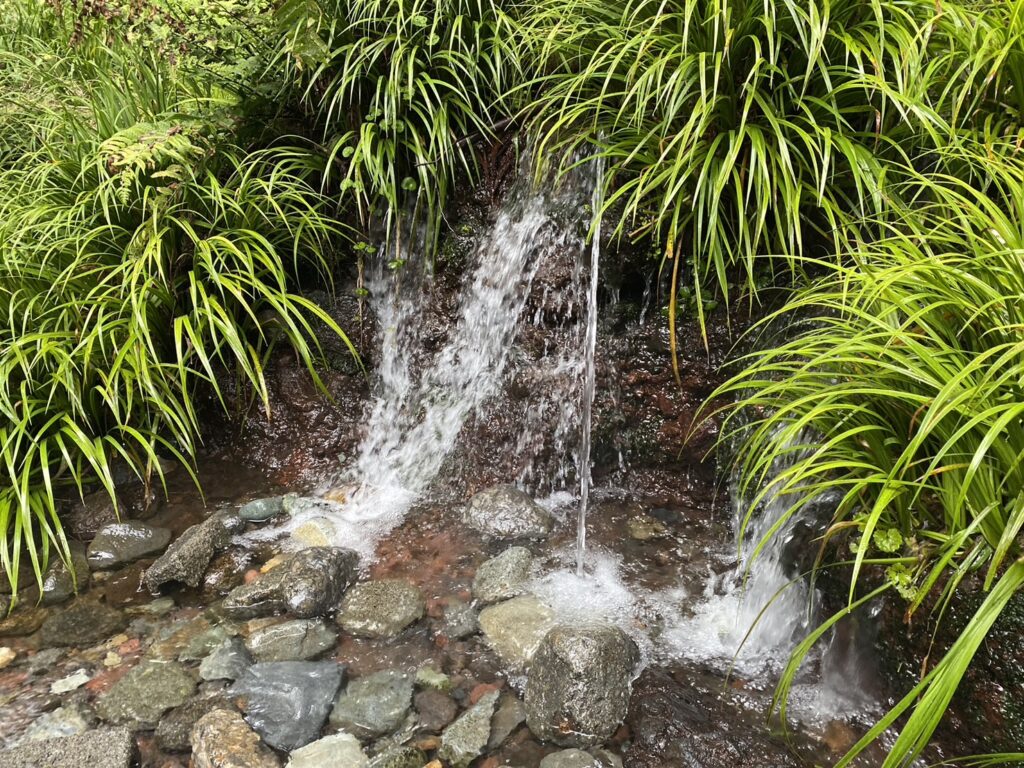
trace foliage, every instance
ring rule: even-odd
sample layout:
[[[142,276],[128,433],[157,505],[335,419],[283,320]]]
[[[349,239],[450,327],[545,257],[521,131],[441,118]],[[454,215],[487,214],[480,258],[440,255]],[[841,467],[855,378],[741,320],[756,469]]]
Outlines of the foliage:
[[[37,579],[53,547],[66,559],[69,551],[55,510],[67,488],[97,483],[113,494],[112,463],[123,460],[143,478],[160,471],[158,453],[190,463],[201,431],[194,398],[202,391],[218,391],[218,371],[234,371],[267,403],[263,367],[269,348],[283,338],[311,369],[318,355],[312,324],[315,319],[342,333],[324,312],[295,292],[293,277],[304,263],[326,275],[334,249],[346,234],[335,218],[333,204],[319,191],[324,165],[301,145],[248,149],[236,143],[240,131],[236,96],[180,74],[158,56],[146,59],[130,48],[89,39],[63,58],[35,38],[30,54],[9,53],[3,77],[25,89],[15,95],[16,108],[0,117],[0,313],[0,463],[6,480],[0,485],[0,563],[15,586],[21,554],[27,552]]]
[[[743,436],[737,464],[746,491],[755,491],[749,513],[769,493],[792,499],[787,518],[823,489],[839,489],[843,495],[827,538],[854,533],[850,603],[858,601],[857,588],[866,562],[889,566],[889,583],[909,599],[908,613],[916,611],[933,590],[940,590],[940,611],[954,595],[968,572],[982,571],[988,597],[952,648],[839,764],[843,765],[905,712],[914,708],[884,766],[904,766],[925,747],[981,641],[1010,597],[1024,585],[1024,555],[1019,541],[1024,519],[1024,267],[1024,164],[1004,156],[1001,160],[961,158],[995,180],[985,193],[947,176],[913,178],[903,192],[908,204],[862,229],[871,239],[852,242],[847,261],[816,264],[827,273],[766,321],[770,325],[793,322],[791,339],[745,357],[743,370],[716,393],[739,395],[727,418],[727,432]],[[796,653],[780,689],[782,707],[795,669],[817,635]],[[785,471],[774,473],[780,455],[792,457]]]
[[[389,233],[397,227],[397,214],[411,207],[436,226],[455,179],[476,176],[475,142],[491,139],[512,115],[509,93],[520,77],[515,27],[498,0],[286,0],[277,13],[283,33],[280,54],[288,65],[287,86],[299,89],[298,99],[321,126],[332,173],[342,177],[341,190],[356,200],[362,220],[381,219]]]

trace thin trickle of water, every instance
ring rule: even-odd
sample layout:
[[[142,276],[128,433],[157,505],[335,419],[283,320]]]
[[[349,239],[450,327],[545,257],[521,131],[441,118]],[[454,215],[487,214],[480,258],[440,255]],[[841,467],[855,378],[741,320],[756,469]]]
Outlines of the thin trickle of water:
[[[577,539],[576,567],[578,576],[583,574],[586,548],[586,523],[592,479],[591,452],[592,411],[596,382],[596,350],[598,307],[597,294],[598,286],[603,198],[603,158],[599,157],[596,161],[592,208],[594,221],[591,230],[591,250],[589,292],[587,298],[586,332],[584,348],[584,373],[581,410],[579,463],[580,494]]]

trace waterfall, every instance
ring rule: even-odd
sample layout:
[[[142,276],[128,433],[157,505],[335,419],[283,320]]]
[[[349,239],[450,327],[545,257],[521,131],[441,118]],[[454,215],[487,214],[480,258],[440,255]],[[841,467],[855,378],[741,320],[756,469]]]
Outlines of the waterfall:
[[[596,371],[596,350],[598,307],[597,295],[598,287],[603,200],[603,181],[604,159],[600,157],[596,160],[595,179],[592,202],[593,218],[591,233],[590,264],[584,354],[584,374],[582,395],[580,430],[579,469],[580,490],[576,561],[577,575],[583,574],[586,545],[586,523],[592,474],[591,447],[592,409],[595,391]]]
[[[427,493],[456,446],[463,427],[501,394],[517,334],[527,319],[524,309],[538,269],[565,251],[579,252],[583,242],[579,222],[580,203],[589,196],[589,180],[572,173],[562,183],[533,187],[529,172],[522,174],[498,212],[494,224],[478,242],[458,298],[458,318],[440,349],[428,351],[421,338],[431,277],[429,267],[414,237],[389,251],[379,253],[368,284],[369,301],[379,321],[379,359],[366,432],[355,459],[331,485],[347,487],[343,503],[329,501],[292,515],[290,529],[314,522],[328,539],[372,557],[376,540],[399,523],[413,504]],[[575,381],[576,361],[554,360],[554,367]],[[526,424],[524,431],[553,429],[550,423]],[[336,490],[327,498],[339,498]]]

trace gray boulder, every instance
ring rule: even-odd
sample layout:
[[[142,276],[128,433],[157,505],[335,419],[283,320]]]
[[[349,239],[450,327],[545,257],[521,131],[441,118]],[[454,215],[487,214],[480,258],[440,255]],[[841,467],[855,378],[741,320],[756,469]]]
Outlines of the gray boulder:
[[[335,547],[310,547],[294,554],[252,583],[238,587],[225,598],[222,609],[225,615],[234,618],[251,618],[285,612],[300,618],[312,618],[323,615],[336,608],[343,595],[355,579],[358,556],[354,551]]]
[[[330,711],[342,681],[345,667],[334,662],[288,662],[260,663],[253,665],[237,680],[230,690],[232,696],[242,697],[247,722],[272,746],[283,751],[292,751],[317,739]]]
[[[170,542],[171,533],[169,529],[153,526],[137,521],[127,521],[103,526],[87,548],[87,559],[91,568],[100,570],[116,568],[164,550]]]
[[[346,631],[356,636],[374,639],[395,637],[411,624],[419,620],[424,615],[425,605],[422,595],[416,587],[402,580],[382,579],[359,584],[348,591],[341,603],[337,617],[338,624]]]
[[[511,541],[525,539],[541,539],[549,534],[555,521],[550,513],[538,504],[527,494],[511,485],[499,485],[475,494],[466,505],[463,514],[464,523],[491,541]]]
[[[528,549],[521,547],[513,547],[506,550],[499,555],[484,562],[477,571],[472,587],[473,596],[479,602],[486,605],[519,596],[524,592],[533,562],[533,557]]]
[[[206,520],[185,530],[179,538],[171,544],[163,555],[155,561],[145,573],[144,580],[146,587],[153,592],[158,591],[165,583],[178,582],[197,588],[202,581],[210,561],[217,552],[227,547],[233,534],[241,530],[245,523],[238,516],[220,513],[212,516]]]
[[[442,735],[438,758],[453,768],[466,768],[485,751],[491,734],[491,721],[499,695],[498,691],[492,691],[484,696],[446,729]]]
[[[131,768],[135,753],[135,742],[130,731],[125,728],[103,728],[76,735],[29,743],[16,748],[0,752],[0,768],[83,768]]]
[[[413,683],[411,676],[391,670],[376,673],[351,681],[338,698],[330,715],[330,724],[365,741],[376,739],[394,732],[402,725],[412,705]]]
[[[565,746],[586,747],[598,745],[609,739],[627,715],[633,671],[639,659],[639,652],[631,638],[617,628],[609,626],[557,627],[547,634],[533,657],[527,680],[525,699],[528,727],[540,739]]]
[[[244,641],[248,651],[257,662],[290,661],[300,661],[313,659],[333,647],[337,640],[337,630],[320,620],[300,619],[265,627],[254,632]]]
[[[102,719],[115,724],[141,728],[154,726],[166,710],[183,705],[193,694],[196,684],[195,680],[181,664],[174,662],[147,660],[134,667],[97,700],[97,712]]]

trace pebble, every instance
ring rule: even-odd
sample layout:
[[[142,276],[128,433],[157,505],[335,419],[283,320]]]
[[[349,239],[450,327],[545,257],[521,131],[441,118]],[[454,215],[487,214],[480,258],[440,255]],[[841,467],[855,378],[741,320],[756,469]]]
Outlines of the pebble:
[[[351,681],[338,698],[330,715],[330,721],[332,725],[365,741],[388,735],[399,729],[411,709],[413,694],[413,682],[410,676],[394,670],[385,670]]]
[[[356,585],[345,594],[338,611],[337,622],[346,631],[356,636],[374,639],[384,639],[397,636],[407,627],[422,618],[425,612],[425,603],[419,590],[407,582],[395,579],[380,579]]]
[[[491,721],[499,695],[497,691],[492,691],[460,716],[457,720],[447,727],[442,735],[441,746],[437,755],[441,761],[455,768],[468,768],[469,764],[484,752],[491,734]]]
[[[279,768],[281,762],[274,753],[261,743],[260,738],[246,723],[237,712],[217,708],[205,715],[196,722],[191,734],[193,768]]]
[[[526,595],[485,608],[479,615],[479,624],[486,642],[510,670],[518,672],[525,669],[545,636],[555,625],[555,616],[553,611],[533,595]]]
[[[296,750],[291,753],[287,768],[368,768],[370,762],[356,738],[349,733],[338,733],[320,739]]]
[[[13,649],[9,647],[0,647],[0,669],[3,669],[10,665],[17,657],[17,652]]]
[[[91,676],[85,669],[79,669],[70,675],[54,682],[50,686],[51,693],[58,694],[68,693],[81,687],[90,681]]]
[[[127,521],[107,525],[100,529],[87,548],[87,557],[90,568],[101,570],[107,570],[136,561],[146,556],[162,552],[170,542],[171,533],[169,529],[151,526],[137,521]]]
[[[533,563],[533,557],[528,549],[521,547],[513,547],[506,550],[499,555],[484,562],[479,568],[474,579],[472,590],[474,598],[480,603],[486,605],[516,597],[524,593]]]

